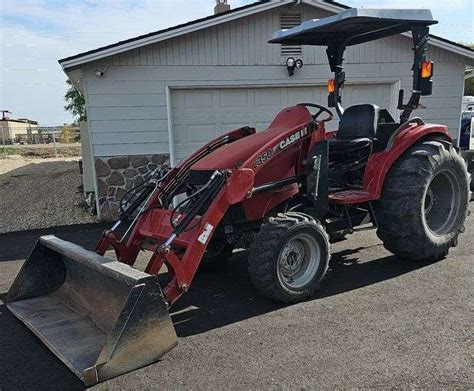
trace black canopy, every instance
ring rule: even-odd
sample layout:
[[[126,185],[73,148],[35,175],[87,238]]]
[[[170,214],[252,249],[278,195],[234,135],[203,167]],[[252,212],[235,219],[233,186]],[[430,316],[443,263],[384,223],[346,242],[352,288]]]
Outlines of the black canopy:
[[[344,43],[344,46],[350,46],[406,32],[418,27],[425,27],[437,23],[433,18],[430,10],[426,9],[358,9],[352,8],[333,16],[318,20],[309,20],[294,28],[275,32],[272,39],[268,42],[272,43],[298,45],[310,45],[327,46],[331,43]]]

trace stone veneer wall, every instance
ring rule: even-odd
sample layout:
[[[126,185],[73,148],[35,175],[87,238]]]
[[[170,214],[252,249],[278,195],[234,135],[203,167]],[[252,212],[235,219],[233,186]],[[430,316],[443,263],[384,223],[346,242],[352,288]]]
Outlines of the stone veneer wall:
[[[102,221],[114,221],[119,217],[120,211],[119,202],[128,190],[142,183],[149,174],[164,164],[169,164],[169,155],[158,154],[160,155],[144,155],[128,156],[106,157],[95,157],[95,164],[99,202]]]

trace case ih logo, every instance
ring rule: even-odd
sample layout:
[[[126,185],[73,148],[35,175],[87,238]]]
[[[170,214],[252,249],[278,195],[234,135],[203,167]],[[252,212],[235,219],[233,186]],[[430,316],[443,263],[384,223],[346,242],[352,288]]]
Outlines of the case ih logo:
[[[277,152],[286,148],[290,146],[305,136],[309,133],[308,126],[302,129],[291,135],[271,149],[269,149],[265,152],[257,157],[254,166],[255,169],[265,162],[271,159],[273,155]]]
[[[285,148],[296,142],[308,134],[308,128],[306,127],[288,137],[286,140],[281,141],[279,145],[278,146],[280,150]]]

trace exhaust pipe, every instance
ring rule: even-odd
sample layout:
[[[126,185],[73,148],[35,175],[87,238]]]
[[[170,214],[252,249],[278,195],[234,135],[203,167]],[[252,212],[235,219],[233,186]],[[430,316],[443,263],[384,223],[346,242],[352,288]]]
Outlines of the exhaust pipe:
[[[20,320],[63,362],[88,386],[93,385],[155,362],[162,356],[177,345],[177,337],[157,277],[144,273],[129,266],[104,257],[76,245],[51,236],[45,236],[40,238],[31,254],[20,271],[5,299],[6,307]]]

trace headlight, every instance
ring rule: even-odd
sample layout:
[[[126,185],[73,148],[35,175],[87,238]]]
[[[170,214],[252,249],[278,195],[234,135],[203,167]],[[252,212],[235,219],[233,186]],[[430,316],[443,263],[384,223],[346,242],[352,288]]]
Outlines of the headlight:
[[[292,68],[296,67],[295,66],[296,61],[295,58],[291,57],[287,59],[286,63],[287,67]]]

